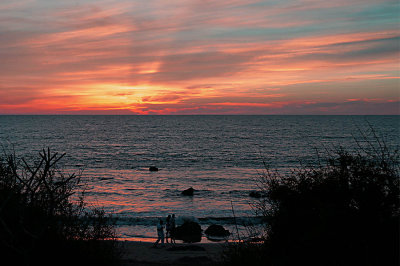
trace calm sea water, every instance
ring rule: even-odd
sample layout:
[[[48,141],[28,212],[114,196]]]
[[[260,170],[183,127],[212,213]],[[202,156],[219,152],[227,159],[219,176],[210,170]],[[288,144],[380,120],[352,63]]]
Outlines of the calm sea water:
[[[118,218],[118,231],[121,238],[132,239],[152,240],[156,234],[154,227],[158,219],[173,213],[179,218],[192,217],[198,219],[204,230],[211,223],[221,224],[233,231],[232,206],[239,223],[258,222],[251,207],[253,199],[249,197],[249,192],[258,189],[255,180],[263,171],[263,160],[273,168],[277,168],[284,173],[298,166],[299,162],[308,163],[316,159],[316,149],[321,151],[342,146],[350,149],[355,147],[354,136],[359,137],[362,132],[368,132],[371,126],[391,147],[400,144],[400,116],[0,116],[0,142],[7,151],[13,147],[18,155],[27,159],[36,157],[41,149],[49,147],[54,151],[67,154],[63,161],[62,167],[69,172],[76,172],[83,169],[83,176],[88,182],[88,199],[91,204],[104,206],[105,210]],[[181,191],[192,186],[196,191],[193,197],[181,196]],[[159,172],[149,172],[149,166],[159,167]]]

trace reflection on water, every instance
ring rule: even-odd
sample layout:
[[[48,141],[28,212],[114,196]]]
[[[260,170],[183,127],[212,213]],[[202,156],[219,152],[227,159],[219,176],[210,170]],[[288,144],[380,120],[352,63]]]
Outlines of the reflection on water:
[[[302,161],[306,164],[315,161],[316,150],[341,146],[350,149],[355,146],[354,135],[360,135],[359,131],[368,132],[369,124],[386,140],[389,146],[400,144],[400,116],[0,116],[0,142],[7,150],[14,145],[17,154],[28,159],[37,157],[38,151],[49,146],[53,151],[66,152],[63,168],[69,172],[76,172],[84,168],[83,176],[88,182],[88,191],[87,196],[90,204],[104,206],[105,210],[120,218],[118,227],[122,237],[131,238],[151,238],[155,236],[154,228],[158,218],[174,213],[179,217],[192,216],[200,220],[203,230],[211,223],[219,223],[233,230],[232,213],[232,205],[238,218],[255,217],[250,204],[255,200],[249,196],[249,192],[258,189],[254,181],[263,170],[263,158],[267,164],[284,172],[288,172]],[[182,196],[180,192],[190,187],[196,189],[193,197]],[[149,172],[149,166],[159,167],[159,172]],[[240,231],[245,231],[245,227],[241,227]]]

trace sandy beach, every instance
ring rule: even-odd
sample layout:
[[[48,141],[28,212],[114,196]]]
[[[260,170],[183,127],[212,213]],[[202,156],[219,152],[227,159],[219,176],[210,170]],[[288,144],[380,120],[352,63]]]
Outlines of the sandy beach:
[[[153,247],[153,243],[148,242],[130,241],[122,241],[120,242],[122,253],[122,265],[126,266],[131,265],[213,265],[221,259],[221,255],[226,244],[227,243],[213,243],[175,244],[165,244],[165,246],[159,245],[155,248]]]

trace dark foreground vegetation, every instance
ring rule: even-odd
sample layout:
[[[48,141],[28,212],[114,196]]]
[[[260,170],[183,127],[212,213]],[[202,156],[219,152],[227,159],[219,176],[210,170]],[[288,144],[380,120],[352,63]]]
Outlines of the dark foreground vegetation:
[[[1,264],[6,263],[10,265],[114,265],[117,261],[118,256],[114,228],[109,223],[104,211],[86,207],[84,200],[84,191],[80,185],[80,177],[73,174],[67,175],[57,169],[57,164],[64,155],[52,154],[49,149],[41,151],[40,156],[36,162],[29,163],[22,159],[18,160],[15,155],[6,155],[0,159],[0,238]]]
[[[224,259],[226,265],[388,265],[399,265],[399,154],[395,151],[390,151],[383,142],[376,138],[374,140],[361,142],[357,151],[349,152],[340,148],[329,155],[328,159],[313,166],[303,167],[284,177],[275,171],[266,170],[260,181],[261,194],[266,197],[261,198],[257,209],[266,219],[265,238],[257,244],[241,242],[230,246]]]

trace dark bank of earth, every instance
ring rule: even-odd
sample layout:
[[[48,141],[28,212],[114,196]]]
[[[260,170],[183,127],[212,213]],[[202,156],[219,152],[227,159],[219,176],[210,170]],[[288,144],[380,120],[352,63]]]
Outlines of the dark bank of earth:
[[[120,245],[122,252],[122,257],[121,266],[128,266],[160,265],[170,266],[175,265],[206,266],[215,265],[220,262],[224,248],[226,247],[226,244],[174,244],[168,243],[165,247],[151,248],[153,243],[143,242],[121,241]]]

